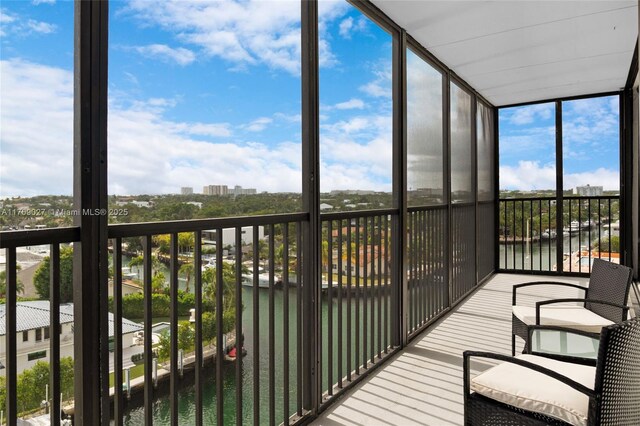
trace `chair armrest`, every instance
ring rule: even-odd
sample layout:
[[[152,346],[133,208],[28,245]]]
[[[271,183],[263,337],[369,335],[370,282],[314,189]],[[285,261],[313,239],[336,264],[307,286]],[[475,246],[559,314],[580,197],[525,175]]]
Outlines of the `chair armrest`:
[[[464,386],[465,396],[470,392],[470,384],[469,363],[471,357],[476,357],[494,359],[515,364],[532,370],[544,374],[565,384],[591,398],[596,396],[595,391],[555,371],[527,361],[506,355],[487,352],[469,351],[463,351],[463,366]]]
[[[624,317],[625,319],[629,307],[624,305],[613,303],[608,301],[592,299],[576,298],[566,298],[564,299],[555,299],[536,302],[536,325],[540,325],[540,310],[541,306],[549,304],[571,302],[579,302],[581,301],[587,303],[602,304],[617,307],[623,310]]]
[[[530,286],[539,285],[554,285],[574,288],[585,291],[585,298],[588,294],[588,288],[579,285],[568,283],[552,281],[535,281],[537,282],[532,282],[517,284],[513,286],[512,297],[512,305],[515,306],[516,304],[516,297],[517,289]]]

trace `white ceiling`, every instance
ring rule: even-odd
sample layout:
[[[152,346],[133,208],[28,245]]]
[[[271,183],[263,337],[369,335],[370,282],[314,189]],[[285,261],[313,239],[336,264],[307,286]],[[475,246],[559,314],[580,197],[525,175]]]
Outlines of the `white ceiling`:
[[[496,106],[555,98],[619,90],[625,84],[638,34],[638,1],[460,1],[372,0],[377,6],[433,54]]]

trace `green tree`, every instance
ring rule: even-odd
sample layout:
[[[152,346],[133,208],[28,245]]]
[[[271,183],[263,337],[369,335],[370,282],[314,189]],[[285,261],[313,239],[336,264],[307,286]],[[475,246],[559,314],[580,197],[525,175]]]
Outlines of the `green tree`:
[[[178,233],[178,244],[180,252],[189,251],[194,247],[195,242],[195,238],[194,233],[190,232]]]
[[[225,311],[235,305],[235,265],[230,263],[223,263],[222,280],[222,285],[223,307]],[[216,277],[216,268],[208,268],[202,273],[203,291],[203,295],[206,300],[214,306],[215,304],[217,292]]]
[[[216,334],[216,318],[214,313],[210,312],[203,312],[202,317],[202,331],[203,341],[211,342],[215,338]]]
[[[615,253],[620,253],[620,240],[619,236],[612,236],[610,237],[604,237],[599,241],[595,244],[594,250],[601,251],[604,253],[608,252]]]
[[[171,236],[168,234],[164,234],[160,235],[156,235],[152,237],[152,243],[158,247],[158,252],[167,256],[170,252]]]
[[[129,268],[136,268],[136,273],[140,274],[139,273],[140,267],[144,265],[144,256],[140,255],[131,258],[128,264]]]
[[[193,350],[195,346],[195,329],[189,321],[181,321],[178,325],[178,348],[184,351],[185,353]]]
[[[49,383],[50,366],[48,362],[44,361],[37,361],[33,367],[22,372],[17,378],[18,389],[17,401],[18,399],[18,412],[24,412],[39,408],[41,403],[45,398],[45,391],[46,387]],[[73,397],[73,383],[74,365],[73,360],[69,357],[60,358],[60,379],[61,391],[63,399],[67,399]],[[4,382],[0,382],[2,386],[3,393],[0,393],[0,401],[6,394]]]
[[[171,343],[169,331],[165,330],[165,331],[161,332],[159,336],[159,340],[157,346],[158,358],[163,361],[169,359],[170,355]]]
[[[0,274],[0,298],[5,298],[6,296],[6,271],[1,271]],[[24,291],[24,286],[21,280],[19,279],[18,278],[16,285],[16,293],[23,293]],[[21,269],[21,265],[16,265],[16,269],[17,271]]]
[[[185,290],[186,292],[190,292],[190,284],[191,278],[194,272],[194,266],[191,262],[183,264],[180,268],[178,272],[184,275],[186,279],[186,283]]]
[[[178,349],[182,350],[186,353],[194,350],[195,342],[195,331],[193,326],[187,321],[180,321],[178,324]],[[158,346],[157,345],[159,359],[163,361],[170,359],[171,349],[171,340],[169,331],[165,331],[160,334]]]
[[[152,292],[155,293],[165,293],[166,291],[166,279],[164,273],[160,272],[157,272],[152,278],[151,286],[152,288]]]
[[[70,247],[62,247],[60,251],[60,297],[61,303],[65,303],[72,302],[73,298],[73,249]],[[50,298],[49,290],[50,282],[50,257],[46,256],[34,274],[33,283],[39,298],[47,300]]]

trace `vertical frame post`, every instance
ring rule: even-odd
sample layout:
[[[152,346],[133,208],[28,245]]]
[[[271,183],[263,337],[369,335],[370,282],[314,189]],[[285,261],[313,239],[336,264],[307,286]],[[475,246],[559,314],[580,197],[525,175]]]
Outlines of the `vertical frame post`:
[[[445,307],[450,307],[452,298],[452,278],[453,274],[452,255],[453,244],[451,240],[453,236],[452,227],[452,214],[453,212],[451,200],[451,167],[450,163],[451,151],[450,90],[450,86],[451,74],[448,72],[444,74],[443,83],[443,135],[445,145],[443,149],[443,158],[444,164],[443,171],[444,175],[443,198],[447,208],[444,244],[446,271],[447,275],[444,280],[447,284],[446,300]]]
[[[620,246],[621,264],[631,267],[633,267],[633,261],[631,255],[633,253],[632,236],[634,231],[632,218],[633,212],[633,92],[631,88],[627,88],[619,94],[620,148],[620,205],[619,209],[620,213],[620,222],[623,232],[620,232]]]
[[[74,355],[75,423],[81,425],[93,425],[106,424],[109,420],[108,343],[107,326],[107,227],[107,106],[108,2],[76,2],[74,11],[74,75],[75,79],[74,98],[74,206],[81,214],[74,217],[74,224],[80,227],[81,242],[74,244],[73,298],[75,322],[74,343]]]
[[[499,237],[500,233],[500,186],[499,165],[500,161],[499,150],[499,108],[492,107],[492,114],[493,136],[493,154],[494,162],[493,166],[494,172],[494,195],[495,233],[495,238],[494,251],[495,255],[494,262],[494,271],[500,270],[500,241]],[[505,270],[506,268],[506,261],[505,263]]]
[[[471,152],[472,186],[474,209],[474,241],[472,245],[475,252],[473,257],[474,265],[474,288],[478,281],[479,277],[478,272],[478,227],[479,229],[478,214],[478,163],[477,159],[478,155],[477,150],[478,146],[477,139],[477,97],[475,91],[470,92],[471,98],[470,112],[471,136]]]
[[[315,414],[320,404],[321,388],[322,381],[317,377],[319,353],[319,345],[315,342],[318,335],[319,319],[318,301],[320,296],[319,291],[321,255],[319,248],[320,243],[319,184],[319,107],[318,42],[318,7],[317,0],[302,0],[301,5],[301,43],[302,121],[302,188],[303,210],[309,213],[309,220],[303,223],[303,263],[303,340],[302,344],[303,362],[303,387],[306,391],[303,395],[303,407]]]
[[[556,242],[557,246],[556,251],[557,272],[562,275],[563,271],[563,209],[563,149],[563,139],[562,116],[562,101],[556,101],[555,128],[556,126],[556,231],[557,235]]]
[[[406,31],[402,30],[393,36],[393,59],[392,63],[393,105],[393,206],[398,212],[392,223],[392,257],[393,261],[392,266],[391,312],[391,345],[396,346],[405,346],[408,338],[408,283],[406,277],[406,236],[407,202],[406,190],[407,186],[407,153],[406,149],[407,141],[406,128],[407,124],[406,81],[406,60],[407,38]]]

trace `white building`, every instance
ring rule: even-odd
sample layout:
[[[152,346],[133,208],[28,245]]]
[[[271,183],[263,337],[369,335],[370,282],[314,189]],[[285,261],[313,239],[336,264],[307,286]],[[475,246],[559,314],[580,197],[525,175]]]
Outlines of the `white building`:
[[[38,360],[49,361],[50,345],[50,302],[45,300],[20,302],[16,303],[17,343],[17,373],[33,367]],[[60,357],[73,357],[74,353],[73,343],[74,339],[74,316],[72,303],[60,304],[60,323],[61,327],[60,340]],[[0,376],[4,376],[6,371],[4,367],[6,363],[6,304],[0,304]],[[134,334],[144,329],[142,325],[123,318],[122,323],[122,341],[123,347],[134,346]],[[113,341],[114,331],[114,321],[113,314],[109,313],[108,319],[109,323],[109,339]]]
[[[184,195],[189,195],[193,194],[193,187],[181,187],[181,194]]]
[[[332,210],[334,208],[333,205],[332,205],[325,203],[321,203],[319,207],[319,208],[321,211],[328,210]]]
[[[228,195],[229,191],[227,185],[207,185],[203,187],[203,194],[206,195]]]
[[[252,195],[257,193],[257,190],[254,188],[244,188],[241,186],[236,185],[233,189],[228,189],[228,194],[233,195]]]
[[[143,208],[150,208],[154,205],[153,201],[148,201],[126,200],[117,200],[115,204],[119,206],[134,205]]]
[[[201,209],[203,204],[202,202],[197,202],[191,201],[189,202],[184,203],[186,204],[193,205],[200,209]]]
[[[578,186],[574,188],[573,193],[574,195],[583,196],[601,196],[603,193],[603,186],[591,186],[587,184],[586,186]]]
[[[235,246],[235,228],[228,228],[222,230],[223,247],[228,245]],[[253,226],[241,227],[241,239],[243,245],[253,244]],[[202,234],[205,243],[211,243],[215,244],[216,238],[216,230],[205,230]],[[258,240],[262,240],[265,238],[264,231],[264,226],[257,226],[258,234]]]

